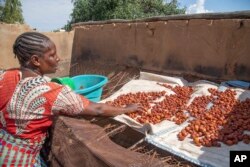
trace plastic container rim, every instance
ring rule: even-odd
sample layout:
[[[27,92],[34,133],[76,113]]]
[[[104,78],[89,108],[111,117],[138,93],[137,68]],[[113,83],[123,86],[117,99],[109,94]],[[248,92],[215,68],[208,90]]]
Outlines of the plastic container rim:
[[[72,77],[73,80],[79,77],[98,77],[103,79],[102,81],[95,85],[87,88],[82,89],[78,89],[74,90],[75,92],[80,94],[90,92],[93,90],[97,89],[101,87],[106,83],[107,83],[108,79],[108,78],[102,75],[93,75],[85,74],[83,75],[79,75]]]

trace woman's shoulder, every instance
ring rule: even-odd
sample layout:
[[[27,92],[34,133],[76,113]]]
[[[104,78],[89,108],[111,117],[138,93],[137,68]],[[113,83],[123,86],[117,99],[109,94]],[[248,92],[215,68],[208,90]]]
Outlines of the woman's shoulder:
[[[23,79],[20,81],[20,85],[26,85],[41,86],[49,86],[51,90],[52,89],[56,89],[61,87],[63,86],[54,82],[51,82],[51,78],[46,76],[37,76],[35,77],[27,77]]]
[[[20,69],[18,68],[12,68],[10,69],[0,69],[0,79],[3,79],[5,77],[3,76],[11,77],[15,76],[20,75]]]
[[[0,72],[7,72],[20,71],[20,68],[11,68],[7,69],[0,69]]]
[[[21,72],[20,71],[20,69],[18,68],[12,68],[10,69],[0,69],[0,75],[4,74],[5,73],[12,73],[13,74]]]

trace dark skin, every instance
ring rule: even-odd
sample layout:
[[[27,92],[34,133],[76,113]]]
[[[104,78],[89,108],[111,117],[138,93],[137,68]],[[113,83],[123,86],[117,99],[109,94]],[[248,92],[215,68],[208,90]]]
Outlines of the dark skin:
[[[27,77],[35,77],[39,75],[42,76],[45,74],[49,74],[54,73],[57,71],[58,67],[58,61],[59,63],[60,59],[58,56],[56,51],[56,47],[54,43],[52,43],[49,50],[44,53],[44,55],[40,56],[36,55],[32,55],[28,64],[25,68],[21,66],[22,77],[23,79]],[[84,115],[90,115],[97,116],[95,115],[106,116],[114,116],[126,113],[134,112],[137,111],[141,112],[145,109],[143,107],[137,104],[130,104],[123,108],[114,107],[106,104],[104,103],[98,103],[90,102],[90,104],[86,107],[82,113]]]

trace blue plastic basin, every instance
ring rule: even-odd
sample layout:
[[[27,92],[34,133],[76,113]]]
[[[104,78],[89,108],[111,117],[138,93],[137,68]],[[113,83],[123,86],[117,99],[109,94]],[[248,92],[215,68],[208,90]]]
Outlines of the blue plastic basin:
[[[71,78],[74,83],[75,87],[75,93],[83,95],[85,97],[90,100],[94,102],[96,102],[100,101],[102,93],[103,87],[107,82],[108,81],[107,77],[100,75],[79,75]]]

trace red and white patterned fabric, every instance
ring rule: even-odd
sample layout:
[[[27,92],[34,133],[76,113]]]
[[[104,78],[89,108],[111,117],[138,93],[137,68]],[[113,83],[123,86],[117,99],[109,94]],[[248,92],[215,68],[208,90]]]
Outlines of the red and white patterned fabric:
[[[12,69],[14,70],[0,71],[0,130],[3,130],[10,135],[27,143],[33,150],[34,154],[38,154],[46,137],[47,129],[52,125],[52,118],[54,114],[77,115],[85,110],[83,109],[90,103],[87,99],[80,95],[75,94],[69,87],[60,85],[46,80],[46,79],[40,76],[36,77],[30,77],[22,79],[21,73],[19,69]],[[3,156],[3,150],[6,149],[4,143],[9,142],[7,141],[0,140],[0,164],[3,165],[10,164]],[[18,143],[14,143],[13,146],[18,153]],[[16,158],[8,156],[7,159],[11,159]],[[37,157],[37,155],[32,155],[33,157]],[[22,165],[23,162],[19,164]]]

